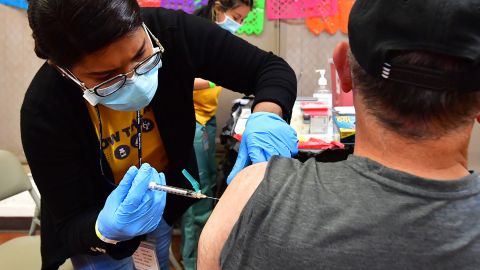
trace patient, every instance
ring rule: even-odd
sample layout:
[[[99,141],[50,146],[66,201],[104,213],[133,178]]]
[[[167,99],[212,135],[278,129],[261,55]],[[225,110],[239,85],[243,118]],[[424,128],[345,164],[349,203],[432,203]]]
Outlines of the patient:
[[[267,163],[252,165],[241,172],[231,183],[213,213],[202,233],[199,245],[198,270],[227,269],[480,269],[480,175],[468,170],[467,151],[474,124],[480,120],[480,5],[478,0],[382,0],[357,0],[351,12],[349,26],[349,43],[340,43],[334,51],[334,59],[344,91],[353,91],[356,114],[356,144],[354,154],[344,161],[335,163],[317,163],[313,158],[303,163],[293,159],[274,157]]]

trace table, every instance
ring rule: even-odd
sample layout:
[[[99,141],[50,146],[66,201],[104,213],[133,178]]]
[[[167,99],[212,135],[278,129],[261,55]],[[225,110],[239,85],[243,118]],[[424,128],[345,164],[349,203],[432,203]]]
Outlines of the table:
[[[235,101],[231,110],[231,116],[227,121],[223,127],[220,136],[220,141],[224,150],[220,159],[217,170],[217,187],[216,196],[220,197],[223,192],[226,188],[226,180],[235,163],[238,153],[240,142],[235,135],[236,127],[239,125],[245,124],[246,120],[244,120],[247,115],[253,101],[253,97],[245,97]],[[299,149],[299,153],[294,158],[303,162],[310,158],[315,158],[316,161],[321,162],[335,162],[345,160],[349,155],[353,153],[354,145],[350,143],[346,143],[344,149],[338,148],[319,150],[321,149],[309,149],[307,148]]]

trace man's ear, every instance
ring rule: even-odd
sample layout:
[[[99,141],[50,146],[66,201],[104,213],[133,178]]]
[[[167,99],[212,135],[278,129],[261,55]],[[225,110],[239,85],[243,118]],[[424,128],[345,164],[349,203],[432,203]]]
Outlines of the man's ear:
[[[341,84],[341,87],[344,92],[348,92],[352,90],[353,84],[351,74],[350,64],[348,59],[349,45],[347,42],[341,42],[337,44],[334,50],[333,56],[333,60],[338,73]]]

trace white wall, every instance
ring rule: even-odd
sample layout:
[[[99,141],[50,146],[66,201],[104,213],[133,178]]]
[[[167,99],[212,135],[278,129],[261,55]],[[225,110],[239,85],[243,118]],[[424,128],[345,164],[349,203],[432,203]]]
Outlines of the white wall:
[[[34,55],[33,48],[33,40],[26,16],[26,11],[0,5],[0,57],[1,61],[0,66],[0,125],[1,129],[0,138],[0,148],[5,149],[14,153],[24,160],[24,156],[21,143],[20,134],[20,108],[23,100],[24,94],[29,84],[35,73],[43,62]]]

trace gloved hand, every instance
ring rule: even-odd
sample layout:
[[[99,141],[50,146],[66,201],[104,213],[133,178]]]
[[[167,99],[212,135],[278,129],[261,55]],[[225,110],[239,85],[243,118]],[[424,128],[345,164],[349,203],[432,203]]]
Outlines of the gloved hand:
[[[238,172],[247,166],[253,163],[268,161],[272,155],[280,155],[286,157],[292,157],[298,153],[298,139],[295,130],[279,116],[273,113],[263,112],[256,112],[251,114],[246,124],[245,130],[243,134],[237,159],[233,168],[227,179],[227,184],[229,184]]]
[[[110,193],[107,199],[103,209],[101,210],[97,219],[96,228],[97,234],[103,241],[111,243],[128,240],[136,236],[148,233],[154,230],[161,221],[166,202],[166,193],[162,191],[150,190],[147,185],[152,181],[165,186],[165,177],[163,173],[159,173],[146,162],[138,169],[133,166],[128,170],[118,187]],[[110,242],[108,240],[115,240]]]

